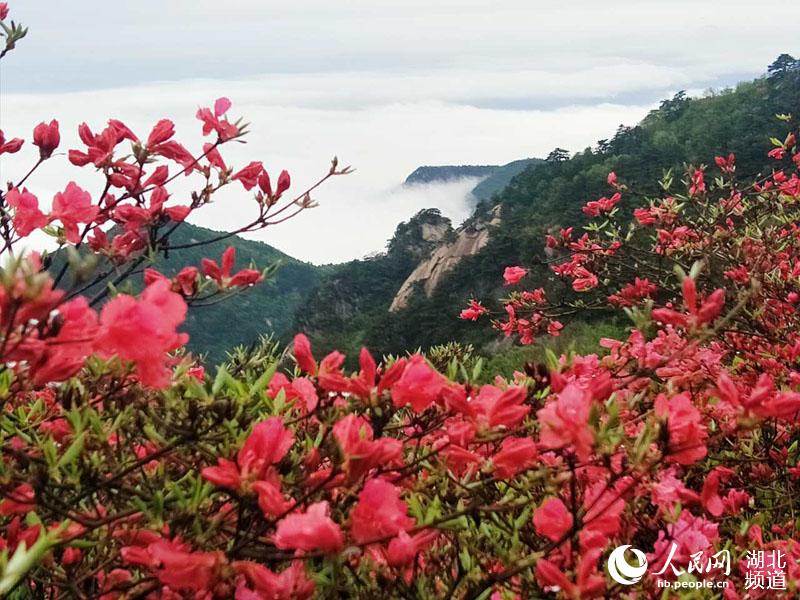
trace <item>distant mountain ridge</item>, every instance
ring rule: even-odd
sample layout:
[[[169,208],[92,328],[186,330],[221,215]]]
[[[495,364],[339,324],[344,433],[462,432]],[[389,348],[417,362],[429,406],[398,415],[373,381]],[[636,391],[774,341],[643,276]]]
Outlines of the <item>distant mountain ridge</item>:
[[[404,185],[408,185],[451,181],[463,178],[474,177],[487,177],[500,168],[498,165],[445,165],[441,166],[421,166],[414,170],[404,181]]]
[[[435,183],[443,183],[469,177],[478,177],[483,179],[472,190],[473,196],[478,200],[489,200],[495,194],[507,186],[513,178],[530,166],[544,162],[541,158],[526,158],[513,161],[503,165],[457,165],[425,166],[417,167],[406,179],[403,185],[413,185]]]

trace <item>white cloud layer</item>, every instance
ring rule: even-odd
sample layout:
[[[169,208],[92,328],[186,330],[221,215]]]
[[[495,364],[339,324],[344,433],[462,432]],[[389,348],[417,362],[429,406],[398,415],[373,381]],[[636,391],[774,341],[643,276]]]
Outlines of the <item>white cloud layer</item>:
[[[250,159],[262,160],[271,172],[289,168],[297,191],[324,172],[332,155],[358,169],[353,175],[332,181],[316,194],[321,207],[257,237],[297,257],[319,263],[340,261],[380,250],[398,223],[424,208],[437,206],[457,224],[468,214],[466,181],[407,190],[399,185],[415,167],[426,164],[500,164],[523,157],[544,156],[556,145],[576,151],[612,135],[619,123],[636,123],[657,101],[679,89],[697,90],[757,75],[781,51],[798,51],[771,13],[787,24],[800,18],[800,2],[776,2],[773,9],[747,1],[576,1],[558,4],[525,0],[353,1],[170,0],[52,2],[14,0],[11,15],[30,26],[32,32],[3,63],[0,127],[10,135],[27,135],[38,121],[55,117],[61,121],[65,148],[79,146],[75,129],[83,119],[99,129],[108,117],[121,118],[143,137],[158,118],[174,118],[181,139],[197,150],[201,142],[194,110],[224,94],[234,100],[233,114],[245,116],[253,127],[246,146],[234,145],[224,154],[229,163],[241,165]],[[89,170],[72,168],[62,156],[47,163],[29,183],[33,191],[46,200],[70,177],[97,193],[99,183]],[[242,222],[251,208],[247,194],[240,189],[226,193],[194,219],[199,224],[223,230]],[[30,146],[18,155],[2,157],[0,179],[16,179],[36,156]]]
[[[400,184],[416,166],[430,164],[502,164],[518,158],[544,155],[557,145],[576,151],[612,133],[620,122],[634,122],[644,115],[648,107],[605,104],[594,106],[571,106],[545,111],[500,110],[428,101],[397,103],[350,109],[325,109],[275,104],[261,82],[210,82],[52,95],[12,95],[4,98],[3,127],[11,135],[26,135],[38,121],[55,117],[62,123],[63,148],[81,147],[75,129],[86,116],[95,131],[110,117],[121,118],[143,138],[154,122],[165,115],[175,118],[179,138],[195,149],[201,148],[200,123],[193,118],[196,108],[225,93],[234,99],[233,115],[244,115],[252,124],[247,145],[230,144],[222,150],[228,164],[242,166],[251,159],[262,160],[272,174],[286,167],[293,175],[293,190],[301,191],[326,171],[332,155],[357,168],[356,173],[329,181],[315,196],[320,206],[287,223],[255,235],[291,255],[318,263],[335,262],[368,254],[382,248],[398,223],[424,208],[438,207],[458,225],[469,213],[466,196],[474,183],[462,181],[439,185],[405,188]],[[217,229],[228,229],[245,222],[254,207],[249,195],[237,185],[219,195],[218,201],[199,212],[193,222]],[[102,180],[89,169],[74,168],[61,156],[48,161],[27,184],[43,200],[51,197],[69,177],[97,193]],[[35,148],[25,147],[19,154],[3,156],[0,175],[4,180],[17,179],[35,159]],[[273,79],[273,85],[281,90],[280,78]]]

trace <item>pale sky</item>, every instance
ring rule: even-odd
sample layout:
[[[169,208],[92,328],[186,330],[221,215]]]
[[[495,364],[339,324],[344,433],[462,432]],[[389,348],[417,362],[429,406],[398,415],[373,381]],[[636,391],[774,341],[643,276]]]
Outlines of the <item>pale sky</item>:
[[[41,119],[60,119],[65,148],[78,147],[76,126],[85,119],[98,130],[109,116],[122,119],[143,137],[158,118],[174,118],[180,138],[199,149],[199,128],[193,117],[196,108],[226,94],[235,103],[232,112],[253,123],[249,143],[225,154],[229,164],[262,159],[269,170],[290,169],[298,190],[324,171],[332,154],[359,169],[353,175],[331,182],[315,196],[322,206],[283,226],[255,235],[292,255],[318,263],[335,262],[379,251],[398,223],[423,208],[437,206],[457,223],[469,214],[468,181],[408,190],[399,185],[418,164],[504,163],[518,158],[545,155],[556,145],[576,151],[612,135],[619,123],[633,124],[662,99],[683,88],[695,93],[758,76],[780,52],[800,53],[800,44],[780,24],[799,22],[800,2],[625,1],[586,2],[364,1],[140,0],[136,2],[11,0],[12,17],[30,26],[30,34],[2,63],[0,126],[9,136],[24,135]],[[72,177],[91,190],[100,184],[90,171],[74,169],[63,156],[52,160],[29,183],[43,202]],[[194,221],[218,229],[241,223],[251,207],[248,194],[230,192]],[[30,147],[0,163],[0,179],[13,179],[36,155]]]

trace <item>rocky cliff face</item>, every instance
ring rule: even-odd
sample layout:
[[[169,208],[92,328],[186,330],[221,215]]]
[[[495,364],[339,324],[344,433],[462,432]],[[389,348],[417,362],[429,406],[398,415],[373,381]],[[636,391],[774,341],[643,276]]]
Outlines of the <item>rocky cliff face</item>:
[[[437,209],[425,209],[418,213],[408,221],[398,225],[392,238],[387,245],[386,255],[398,259],[410,260],[416,263],[429,255],[431,251],[443,243],[452,239],[454,232],[450,220],[442,216]]]
[[[316,348],[322,353],[337,349],[351,356],[357,356],[361,346],[369,344],[375,326],[386,314],[399,286],[420,263],[428,258],[434,250],[454,240],[456,236],[450,221],[434,208],[418,212],[414,217],[398,226],[385,251],[368,258],[328,267],[322,280],[303,307],[295,316],[294,330],[305,332],[311,336]]]
[[[406,307],[414,293],[419,289],[429,297],[443,278],[465,257],[477,254],[489,241],[489,225],[496,225],[500,223],[499,206],[491,212],[490,221],[479,221],[461,228],[456,233],[455,238],[440,245],[432,251],[430,257],[422,261],[404,281],[394,298],[389,308],[389,312],[397,312]]]

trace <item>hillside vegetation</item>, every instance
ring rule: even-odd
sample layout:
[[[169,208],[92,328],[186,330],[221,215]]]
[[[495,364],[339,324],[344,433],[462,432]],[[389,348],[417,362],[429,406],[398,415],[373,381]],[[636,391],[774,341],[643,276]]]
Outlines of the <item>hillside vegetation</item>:
[[[527,169],[543,162],[543,159],[533,158],[526,158],[513,161],[505,165],[500,166],[493,170],[491,174],[484,179],[473,188],[472,193],[478,200],[487,200],[491,199],[493,195],[503,190],[511,181],[518,174]]]
[[[420,212],[409,221],[398,226],[384,253],[362,260],[356,260],[332,267],[297,314],[294,327],[298,331],[306,331],[324,352],[339,348],[353,356],[375,333],[375,328],[389,313],[389,307],[401,284],[421,261],[439,244],[452,239],[454,233],[449,220],[441,215],[437,209],[429,209]]]
[[[261,268],[277,263],[277,271],[267,281],[223,302],[190,310],[186,323],[186,330],[190,335],[189,348],[196,352],[206,352],[211,363],[224,359],[225,351],[236,345],[255,342],[260,334],[271,333],[282,339],[290,334],[294,316],[304,305],[326,271],[326,267],[318,267],[295,259],[264,243],[236,237],[201,247],[181,250],[177,257],[162,261],[156,266],[170,275],[181,265],[189,263],[198,264],[203,256],[219,257],[230,244],[237,249],[237,264],[244,266],[251,262]],[[176,232],[175,244],[216,236],[217,232],[184,223]]]
[[[669,168],[679,168],[685,163],[709,163],[716,154],[737,153],[737,173],[743,178],[770,171],[765,156],[771,145],[766,131],[780,137],[786,128],[774,115],[800,111],[800,75],[794,70],[779,72],[695,99],[680,93],[665,101],[636,126],[620,126],[613,136],[572,155],[554,151],[547,160],[524,159],[501,166],[420,167],[406,179],[413,184],[479,175],[486,178],[472,192],[481,201],[465,227],[488,222],[499,213],[499,224],[489,225],[490,241],[476,255],[463,257],[428,296],[417,289],[403,309],[392,313],[389,308],[407,276],[437,248],[454,240],[458,234],[437,209],[424,210],[409,221],[399,225],[384,252],[369,258],[321,268],[293,259],[264,243],[233,237],[202,248],[187,248],[154,266],[171,275],[179,265],[199,263],[202,256],[218,257],[229,244],[236,246],[238,266],[252,262],[261,267],[279,262],[277,274],[268,282],[224,302],[190,311],[186,327],[191,337],[190,350],[207,354],[211,361],[219,361],[232,346],[254,342],[260,334],[272,333],[285,342],[294,331],[305,331],[322,352],[337,348],[354,357],[362,344],[382,354],[398,353],[418,347],[424,348],[454,340],[472,344],[483,353],[497,354],[498,344],[488,327],[459,321],[457,308],[473,297],[499,297],[504,293],[498,273],[509,264],[533,265],[533,278],[553,297],[572,293],[546,267],[543,240],[546,231],[585,224],[582,204],[607,193],[606,175],[613,170],[646,191]],[[566,337],[580,346],[590,343],[588,332],[601,321],[609,327],[607,313],[581,315],[581,322],[566,330]],[[187,224],[176,230],[176,245],[217,237],[216,232]]]
[[[664,102],[636,126],[620,126],[613,136],[562,161],[556,153],[543,163],[530,165],[490,200],[482,202],[476,210],[475,219],[487,214],[495,205],[501,205],[502,221],[492,232],[488,245],[476,255],[466,258],[443,280],[429,297],[417,293],[404,310],[392,314],[380,308],[389,305],[406,272],[411,270],[408,254],[401,259],[390,253],[381,259],[337,268],[323,280],[325,302],[329,305],[361,306],[360,290],[364,290],[372,310],[356,319],[333,320],[319,311],[320,295],[315,293],[297,325],[310,332],[315,342],[326,348],[335,333],[341,340],[363,342],[381,353],[396,353],[408,348],[425,347],[453,340],[470,342],[483,349],[494,339],[488,328],[459,321],[456,306],[465,305],[469,298],[502,295],[499,273],[503,266],[514,264],[538,265],[533,275],[552,294],[569,293],[544,264],[543,235],[550,229],[586,223],[581,208],[585,202],[608,193],[606,175],[613,170],[641,186],[658,181],[666,169],[680,167],[685,163],[710,163],[717,154],[737,153],[737,173],[742,177],[771,172],[765,156],[771,145],[767,131],[778,137],[785,135],[786,126],[774,118],[776,114],[800,111],[800,73],[779,72],[695,99],[680,93]],[[582,316],[585,321],[608,318],[602,314]]]
[[[166,258],[160,257],[150,266],[171,277],[184,266],[193,265],[199,268],[202,257],[218,259],[228,246],[236,247],[237,265],[243,267],[251,263],[263,268],[273,265],[277,266],[275,273],[264,282],[221,302],[215,302],[206,306],[196,305],[189,312],[183,328],[190,336],[188,347],[191,351],[205,355],[211,364],[224,360],[227,350],[237,345],[255,342],[261,334],[272,333],[281,338],[290,334],[295,314],[301,309],[327,269],[299,261],[264,243],[234,236],[206,245],[179,249]],[[220,236],[218,232],[183,222],[171,236],[172,244],[178,246],[214,239]],[[135,292],[143,287],[140,273],[128,281],[122,290]],[[56,256],[50,271],[57,273],[63,263],[63,257]],[[68,287],[74,283],[68,279],[61,285]],[[95,269],[103,269],[108,265],[98,264]],[[95,294],[99,289],[89,289],[88,294]]]

